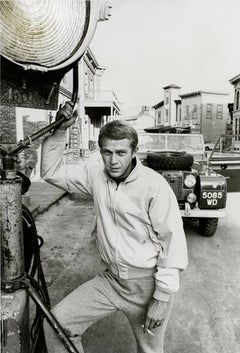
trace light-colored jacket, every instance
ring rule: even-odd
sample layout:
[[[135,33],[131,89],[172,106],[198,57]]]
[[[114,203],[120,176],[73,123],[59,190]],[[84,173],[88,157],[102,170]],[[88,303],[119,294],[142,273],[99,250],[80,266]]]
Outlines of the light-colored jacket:
[[[91,163],[66,164],[63,157],[65,146],[65,133],[57,131],[43,142],[41,170],[43,179],[71,193],[82,193],[92,195],[97,217],[97,246],[102,260],[113,273],[124,279],[154,275],[156,279],[156,287],[154,295],[156,299],[167,301],[171,292],[176,292],[179,288],[179,270],[185,269],[187,265],[187,246],[181,217],[175,195],[166,180],[158,173],[142,165],[138,159],[135,167],[127,178],[118,185],[106,174],[102,160]]]

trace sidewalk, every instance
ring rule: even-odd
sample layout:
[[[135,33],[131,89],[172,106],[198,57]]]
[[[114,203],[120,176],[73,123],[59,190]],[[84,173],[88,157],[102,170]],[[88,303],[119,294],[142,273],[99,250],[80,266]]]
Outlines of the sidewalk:
[[[67,194],[67,192],[50,184],[43,181],[34,182],[32,181],[29,189],[30,203],[26,203],[26,205],[29,209],[35,218],[38,214],[42,213],[48,209],[48,208]]]

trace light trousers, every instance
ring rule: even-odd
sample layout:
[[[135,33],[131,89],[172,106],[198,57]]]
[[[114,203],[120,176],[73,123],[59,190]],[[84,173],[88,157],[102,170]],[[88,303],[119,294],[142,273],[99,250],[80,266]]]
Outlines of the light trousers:
[[[133,279],[121,279],[106,270],[91,280],[83,284],[77,288],[53,308],[52,312],[66,333],[70,338],[80,353],[84,352],[81,340],[81,335],[93,324],[99,320],[119,310],[125,314],[131,326],[136,339],[137,345],[138,353],[164,353],[164,335],[171,311],[172,307],[172,297],[169,302],[166,317],[162,326],[153,329],[154,336],[147,333],[144,334],[142,326],[144,324],[149,303],[152,298],[155,287],[155,281],[153,277],[148,277]],[[49,325],[45,322],[45,333],[48,350],[48,353],[66,353],[67,351]]]

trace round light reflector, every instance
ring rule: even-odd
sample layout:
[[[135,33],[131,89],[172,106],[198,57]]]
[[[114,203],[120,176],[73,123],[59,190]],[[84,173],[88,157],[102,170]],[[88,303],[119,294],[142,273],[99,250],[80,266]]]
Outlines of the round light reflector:
[[[48,68],[54,67],[64,62],[76,54],[81,47],[89,30],[90,16],[90,9],[92,16],[92,11],[91,7],[94,2],[82,0],[10,0],[1,2],[0,23],[2,36],[1,37],[1,54],[11,61],[19,63],[27,63],[31,65],[39,65]],[[94,20],[94,28],[98,19],[95,13]]]
[[[188,193],[187,200],[190,204],[191,202],[191,204],[196,202],[196,198],[197,199],[195,194],[191,193],[189,195]]]
[[[192,188],[196,183],[196,177],[194,175],[190,174],[189,175],[188,174],[184,180],[184,184],[189,188]]]

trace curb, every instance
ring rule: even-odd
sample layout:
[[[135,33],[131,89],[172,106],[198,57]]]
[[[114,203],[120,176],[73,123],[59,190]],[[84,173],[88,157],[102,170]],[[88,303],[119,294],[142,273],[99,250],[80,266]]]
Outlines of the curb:
[[[30,207],[31,215],[32,213],[33,218],[35,218],[39,215],[44,213],[45,212],[53,205],[59,201],[69,193],[66,192],[64,193],[51,202],[46,206],[35,205],[32,207]]]

